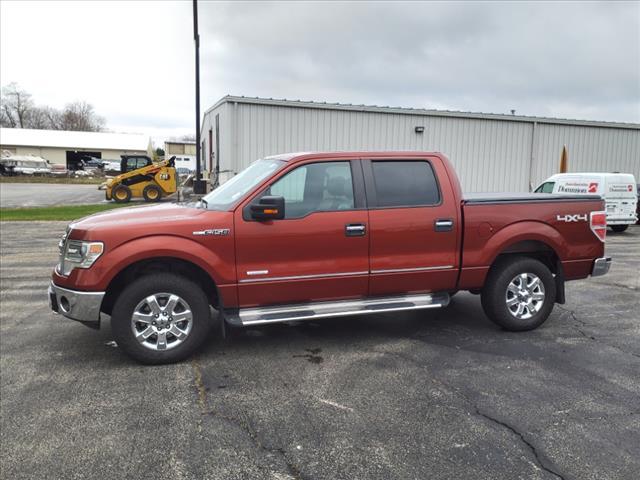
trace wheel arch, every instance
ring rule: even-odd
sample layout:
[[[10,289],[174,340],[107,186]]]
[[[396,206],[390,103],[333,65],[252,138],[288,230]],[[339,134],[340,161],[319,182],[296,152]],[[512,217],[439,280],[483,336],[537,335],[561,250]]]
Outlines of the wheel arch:
[[[119,271],[109,282],[105,296],[102,302],[101,311],[110,315],[115,303],[128,284],[139,278],[156,273],[172,273],[183,276],[193,281],[199,285],[207,297],[211,306],[219,309],[222,304],[222,299],[215,281],[207,271],[191,261],[172,256],[157,256],[134,261]]]
[[[562,265],[559,254],[553,246],[543,240],[537,239],[521,239],[513,242],[503,247],[494,257],[490,265],[489,272],[493,269],[498,267],[502,263],[513,257],[527,257],[535,259],[544,264],[550,271],[554,277],[556,288],[556,303],[565,304],[565,279]]]

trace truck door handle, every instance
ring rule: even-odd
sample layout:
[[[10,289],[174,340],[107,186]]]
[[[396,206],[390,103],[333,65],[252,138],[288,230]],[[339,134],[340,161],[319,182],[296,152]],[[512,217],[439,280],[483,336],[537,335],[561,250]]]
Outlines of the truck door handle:
[[[364,236],[366,232],[366,225],[361,223],[357,223],[352,224],[346,224],[345,227],[345,236]]]
[[[434,223],[434,230],[437,232],[448,232],[453,230],[453,227],[454,223],[453,219],[437,219]]]

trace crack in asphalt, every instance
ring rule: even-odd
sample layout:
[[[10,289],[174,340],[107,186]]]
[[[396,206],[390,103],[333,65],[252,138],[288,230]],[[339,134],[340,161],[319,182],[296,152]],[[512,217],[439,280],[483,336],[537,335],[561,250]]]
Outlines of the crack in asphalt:
[[[485,419],[497,425],[504,427],[516,435],[532,454],[538,464],[539,468],[549,473],[562,480],[566,480],[565,476],[549,465],[550,461],[535,445],[525,438],[524,434],[511,424],[504,420],[500,420],[480,410],[477,404],[459,389],[449,384],[438,379],[432,378],[433,383],[438,383],[454,392],[473,407],[469,412]]]
[[[256,431],[251,426],[247,421],[228,415],[217,412],[215,412],[209,405],[206,385],[204,385],[202,371],[198,362],[194,359],[192,362],[192,366],[194,373],[194,383],[198,396],[198,403],[201,409],[202,413],[224,421],[234,426],[242,431],[258,449],[268,453],[274,453],[280,455],[288,470],[289,475],[296,480],[303,480],[300,470],[288,457],[284,447],[274,447],[268,446],[261,442]]]
[[[585,338],[587,339],[615,349],[625,354],[640,358],[640,354],[635,353],[624,349],[618,346],[610,344],[592,335],[587,334],[578,324],[571,325]],[[573,320],[582,326],[590,326],[583,320],[578,318],[574,310],[569,309],[556,305],[556,307],[564,312],[569,314]]]
[[[593,283],[597,285],[601,285],[619,288],[629,291],[629,290],[633,291],[637,291],[637,287],[614,282],[594,281]]]
[[[549,473],[562,480],[566,480],[566,478],[559,472],[549,466],[547,460],[543,459],[537,448],[529,441],[525,437],[519,430],[505,421],[500,420],[483,412],[474,403],[475,410],[475,414],[484,418],[491,422],[501,426],[512,432],[514,434],[526,445],[536,460],[541,469]]]
[[[451,385],[439,379],[431,377],[432,383],[438,384],[448,390],[455,394],[472,407],[465,409],[470,413],[483,418],[497,425],[499,425],[507,429],[517,436],[534,457],[540,469],[549,473],[562,480],[567,480],[566,476],[560,473],[553,467],[548,464],[551,462],[543,453],[528,440],[524,436],[520,431],[506,421],[500,420],[486,413],[482,412],[476,403],[458,388]],[[372,349],[371,351],[379,354],[392,356],[409,361],[417,365],[424,367],[425,366],[409,355],[396,352],[383,351]]]

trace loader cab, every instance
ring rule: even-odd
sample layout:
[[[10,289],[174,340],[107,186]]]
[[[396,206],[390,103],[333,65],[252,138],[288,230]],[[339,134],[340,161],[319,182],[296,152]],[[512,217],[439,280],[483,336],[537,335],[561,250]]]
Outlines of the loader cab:
[[[124,173],[151,165],[152,165],[152,159],[145,155],[121,155],[121,159],[120,172]]]

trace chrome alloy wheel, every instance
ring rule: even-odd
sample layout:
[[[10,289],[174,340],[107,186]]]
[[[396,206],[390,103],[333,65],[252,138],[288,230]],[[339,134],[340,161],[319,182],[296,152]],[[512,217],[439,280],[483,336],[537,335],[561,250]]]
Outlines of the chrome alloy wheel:
[[[507,288],[505,299],[508,310],[517,319],[525,320],[530,318],[540,311],[544,303],[545,297],[545,291],[544,286],[540,278],[532,273],[521,273],[512,279]]]
[[[193,318],[191,309],[185,300],[175,294],[165,293],[157,293],[144,298],[135,308],[131,320],[131,325],[135,339],[145,347],[157,351],[169,350],[183,343],[191,332],[193,324]]]

